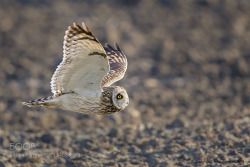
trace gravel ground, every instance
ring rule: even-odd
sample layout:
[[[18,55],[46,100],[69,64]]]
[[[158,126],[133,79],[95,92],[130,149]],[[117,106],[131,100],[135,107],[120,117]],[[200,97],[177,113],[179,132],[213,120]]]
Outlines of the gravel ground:
[[[160,0],[156,2],[148,0],[108,1],[106,3],[97,1],[61,1],[57,0],[34,1],[0,0],[0,127],[0,167],[9,166],[113,166],[121,167],[126,166],[148,166],[152,167],[179,166],[249,166],[250,160],[250,67],[250,1],[245,0],[229,1]],[[42,108],[29,108],[21,105],[21,102],[51,95],[49,82],[54,71],[62,58],[62,46],[64,33],[67,27],[74,22],[81,23],[84,20],[102,44],[117,42],[126,54],[129,65],[125,78],[117,84],[126,88],[130,97],[130,105],[123,111],[109,116],[87,115],[60,110],[54,110]]]

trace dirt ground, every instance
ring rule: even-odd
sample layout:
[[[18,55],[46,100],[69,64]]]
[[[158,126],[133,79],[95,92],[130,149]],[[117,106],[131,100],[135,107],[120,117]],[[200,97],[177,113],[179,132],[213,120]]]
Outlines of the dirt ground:
[[[109,1],[62,1],[56,0],[34,1],[0,0],[0,154],[0,167],[19,166],[89,166],[93,167],[114,166],[118,167],[129,166],[148,166],[152,167],[183,166],[248,166],[250,162],[250,12],[250,1],[245,0],[229,1],[160,0],[156,1],[147,0]],[[130,97],[130,104],[126,109],[116,114],[105,116],[80,114],[58,109],[30,108],[21,105],[22,101],[30,100],[50,96],[50,79],[57,66],[62,58],[62,47],[64,33],[68,26],[76,22],[80,24],[84,20],[102,44],[118,42],[128,59],[128,69],[124,79],[116,84],[125,87]]]

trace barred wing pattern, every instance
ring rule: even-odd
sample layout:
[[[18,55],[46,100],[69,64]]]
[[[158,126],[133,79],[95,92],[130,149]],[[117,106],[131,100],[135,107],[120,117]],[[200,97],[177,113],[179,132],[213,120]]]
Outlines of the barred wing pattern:
[[[127,61],[126,57],[117,44],[115,42],[115,48],[112,47],[108,44],[106,44],[104,48],[108,57],[110,69],[109,73],[103,78],[101,85],[102,87],[106,87],[109,86],[115,82],[123,78],[125,73],[127,69]]]
[[[64,39],[63,54],[63,60],[57,68],[51,79],[51,86],[52,92],[54,96],[58,96],[62,94],[76,92],[74,93],[83,94],[86,96],[86,92],[90,92],[89,96],[95,97],[100,95],[101,91],[100,84],[103,78],[109,71],[109,65],[107,56],[104,49],[100,43],[97,39],[91,32],[87,26],[83,22],[82,24],[83,28],[82,28],[74,22],[74,26],[69,26],[68,29],[65,33]]]

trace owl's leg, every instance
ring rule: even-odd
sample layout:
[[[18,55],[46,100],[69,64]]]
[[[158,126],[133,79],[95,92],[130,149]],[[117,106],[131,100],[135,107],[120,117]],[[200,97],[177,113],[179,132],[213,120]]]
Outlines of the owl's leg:
[[[47,108],[56,108],[60,107],[60,103],[59,103],[58,99],[55,98],[51,96],[44,98],[30,101],[26,102],[22,102],[23,105],[27,105],[29,107],[34,107],[43,106]]]

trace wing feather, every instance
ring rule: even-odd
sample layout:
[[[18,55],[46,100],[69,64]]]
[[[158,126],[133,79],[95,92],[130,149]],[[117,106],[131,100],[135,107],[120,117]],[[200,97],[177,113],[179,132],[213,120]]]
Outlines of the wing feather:
[[[96,95],[89,95],[92,96],[98,96],[97,94],[101,93],[101,89],[100,85],[103,78],[109,71],[109,65],[107,56],[104,49],[98,40],[84,23],[82,23],[83,28],[78,25],[74,22],[74,26],[69,26],[67,32],[66,30],[64,38],[63,55],[63,59],[57,68],[51,79],[51,87],[52,93],[56,96],[69,92],[73,92],[86,95],[86,92],[96,93]]]
[[[118,45],[118,44],[115,43],[115,48],[114,48],[108,44],[106,44],[104,48],[108,57],[110,68],[110,70],[108,74],[103,78],[101,86],[104,87],[110,86],[110,85],[119,80],[123,78],[125,73],[127,69],[127,59],[126,57]]]

